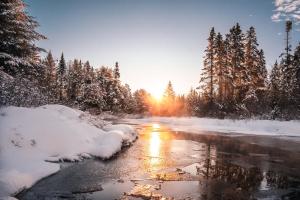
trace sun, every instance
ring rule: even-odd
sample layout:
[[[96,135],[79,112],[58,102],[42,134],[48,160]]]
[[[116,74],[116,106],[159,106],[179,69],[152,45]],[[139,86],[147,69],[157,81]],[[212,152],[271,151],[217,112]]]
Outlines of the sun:
[[[159,102],[160,101],[162,100],[163,94],[161,92],[157,91],[158,92],[153,92],[151,95],[155,100]]]

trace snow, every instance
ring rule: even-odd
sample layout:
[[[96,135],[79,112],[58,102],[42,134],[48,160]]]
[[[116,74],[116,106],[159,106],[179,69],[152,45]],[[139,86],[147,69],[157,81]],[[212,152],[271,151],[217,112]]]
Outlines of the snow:
[[[148,117],[150,118],[132,119],[126,119],[127,122],[134,124],[139,124],[156,123],[164,125],[171,129],[175,131],[181,131],[199,134],[203,133],[203,131],[208,131],[226,133],[262,135],[292,137],[300,137],[300,121],[286,121],[264,120],[256,120],[252,119],[246,120],[217,119],[206,118],[186,117],[182,117],[178,118],[174,117]]]
[[[183,171],[190,174],[194,176],[198,175],[198,168],[200,169],[202,168],[201,164],[197,163],[194,163],[192,164],[182,168],[182,172]]]
[[[60,105],[48,105],[35,108],[11,107],[0,108],[0,199],[8,199],[12,195],[26,187],[27,188],[43,177],[47,176],[58,171],[60,167],[58,163],[46,162],[47,161],[59,161],[64,160],[75,161],[94,156],[105,159],[110,157],[121,150],[122,145],[130,143],[136,139],[136,131],[131,127],[127,125],[113,125],[81,111],[73,109]]]

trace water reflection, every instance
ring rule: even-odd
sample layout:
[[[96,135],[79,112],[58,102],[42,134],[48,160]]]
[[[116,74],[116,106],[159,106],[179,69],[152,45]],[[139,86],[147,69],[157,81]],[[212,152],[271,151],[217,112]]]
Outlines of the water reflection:
[[[224,200],[281,199],[300,199],[300,174],[299,170],[300,162],[299,153],[283,151],[277,148],[273,148],[251,144],[246,137],[243,141],[228,137],[216,136],[211,134],[195,135],[180,133],[175,133],[156,123],[140,127],[139,138],[133,145],[114,159],[107,161],[90,160],[80,164],[73,165],[37,183],[31,191],[17,197],[20,199],[55,199],[51,198],[54,194],[56,199],[65,199],[66,193],[70,199],[81,199],[87,195],[85,199],[103,200],[114,199],[123,194],[128,194],[138,185],[151,186],[155,191],[165,197],[172,197],[179,199]],[[71,192],[83,192],[95,190],[101,184],[103,190],[91,195],[85,193],[77,196]],[[125,199],[132,199],[125,195]]]
[[[155,175],[156,172],[173,164],[172,160],[166,158],[170,157],[172,144],[171,143],[172,137],[172,133],[159,124],[154,123],[148,125],[143,129],[140,131],[141,140],[145,141],[145,145],[144,143],[142,147],[145,155],[144,158],[143,167],[145,172],[150,172],[150,175]]]
[[[160,133],[158,132],[153,132],[149,133],[151,134],[149,142],[149,151],[150,161],[151,165],[158,165],[160,162],[160,154],[161,142]]]
[[[268,149],[260,151],[256,146],[231,140],[224,140],[219,137],[216,141],[213,137],[205,136],[204,138],[198,137],[197,142],[193,142],[194,138],[189,139],[186,134],[182,139],[180,135],[168,130],[158,124],[153,123],[147,126],[142,132],[143,138],[145,142],[144,151],[146,155],[143,163],[145,171],[149,172],[150,177],[155,177],[156,180],[169,181],[181,180],[199,181],[199,187],[197,193],[201,193],[203,199],[248,199],[264,192],[264,196],[274,195],[278,189],[284,189],[291,188],[289,181],[286,175],[269,170],[269,167],[266,167],[266,162],[261,159],[265,157],[258,157],[254,159],[248,156],[250,152],[265,153],[271,151]],[[187,165],[195,168],[195,173],[184,173],[178,171],[179,166],[186,172]],[[190,178],[187,174],[194,176]],[[295,194],[298,198],[299,193]],[[299,186],[299,183],[294,184]]]
[[[160,125],[156,123],[153,123],[152,126],[153,131],[160,129]]]

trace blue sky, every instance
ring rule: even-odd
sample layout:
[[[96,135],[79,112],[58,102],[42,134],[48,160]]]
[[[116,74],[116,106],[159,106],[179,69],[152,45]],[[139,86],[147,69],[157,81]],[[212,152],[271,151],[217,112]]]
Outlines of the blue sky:
[[[259,44],[265,50],[268,70],[284,49],[284,21],[273,22],[270,17],[275,14],[276,4],[271,0],[163,0],[106,0],[24,0],[29,6],[28,10],[31,15],[36,17],[41,26],[38,30],[47,36],[48,40],[39,42],[40,46],[52,52],[57,59],[63,51],[67,60],[79,58],[84,61],[89,60],[94,67],[105,66],[113,66],[117,60],[120,66],[122,81],[129,84],[133,90],[143,88],[156,95],[162,93],[168,81],[172,80],[176,93],[187,93],[191,87],[196,87],[199,81],[203,60],[204,50],[207,44],[207,39],[210,28],[214,26],[217,31],[225,35],[235,23],[239,22],[245,31],[252,25],[256,28]],[[300,32],[296,31],[300,27],[296,25],[292,33],[293,47],[300,41]],[[277,0],[279,3],[286,0]]]

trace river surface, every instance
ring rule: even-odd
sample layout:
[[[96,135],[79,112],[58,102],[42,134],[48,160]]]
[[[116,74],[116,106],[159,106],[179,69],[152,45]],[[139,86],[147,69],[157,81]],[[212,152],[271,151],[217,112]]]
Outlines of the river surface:
[[[47,199],[105,200],[114,199],[196,199],[209,200],[278,199],[300,199],[300,147],[299,143],[284,140],[272,137],[256,136],[230,135],[211,133],[205,133],[198,135],[172,131],[158,124],[147,124],[142,126],[137,126],[139,137],[132,146],[125,148],[118,154],[109,160],[104,161],[96,159],[91,159],[76,163],[63,163],[59,172],[43,179],[38,182],[30,189],[20,193],[17,197],[24,200]]]

